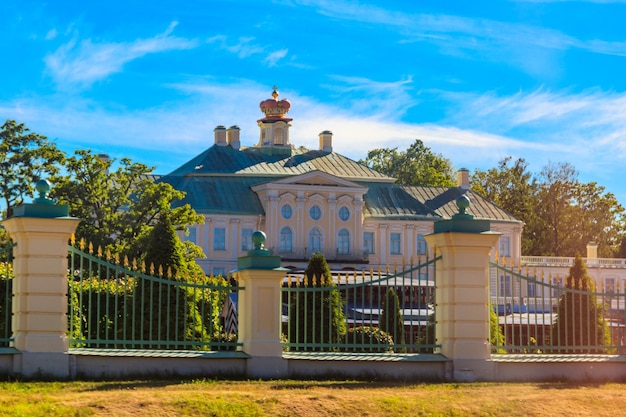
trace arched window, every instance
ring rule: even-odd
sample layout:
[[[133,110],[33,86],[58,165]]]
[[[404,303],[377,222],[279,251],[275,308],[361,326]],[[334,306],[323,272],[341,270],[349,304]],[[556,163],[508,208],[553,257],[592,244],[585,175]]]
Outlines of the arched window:
[[[345,229],[342,229],[338,232],[337,249],[338,254],[344,254],[342,255],[350,254],[350,235],[349,231]]]
[[[321,252],[322,248],[322,234],[320,230],[316,228],[313,228],[309,233],[309,249],[310,253],[319,252]]]
[[[284,130],[281,128],[275,128],[274,131],[274,145],[278,145],[280,146],[285,145],[284,134]]]
[[[292,253],[292,230],[288,227],[283,227],[280,232],[279,252],[284,253]]]

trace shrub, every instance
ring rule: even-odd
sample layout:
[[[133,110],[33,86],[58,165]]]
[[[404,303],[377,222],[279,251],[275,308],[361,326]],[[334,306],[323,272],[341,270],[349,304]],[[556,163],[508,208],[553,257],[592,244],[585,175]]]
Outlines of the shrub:
[[[376,327],[364,326],[358,326],[360,327],[351,328],[341,337],[341,342],[344,347],[342,350],[348,352],[353,352],[362,353],[366,352],[383,353],[393,353],[394,349],[393,348],[394,343],[393,339],[390,335]]]
[[[290,329],[289,334],[291,343],[298,343],[315,344],[319,346],[296,348],[294,350],[323,350],[322,344],[336,345],[346,330],[346,326],[342,298],[332,279],[330,269],[323,255],[317,252],[311,258],[305,272],[303,287],[292,296],[289,321]]]
[[[405,341],[403,317],[400,308],[400,302],[398,296],[393,288],[389,288],[386,293],[382,303],[382,312],[379,318],[379,329],[392,336],[396,345],[405,345]],[[397,347],[395,352],[406,353],[406,347]]]

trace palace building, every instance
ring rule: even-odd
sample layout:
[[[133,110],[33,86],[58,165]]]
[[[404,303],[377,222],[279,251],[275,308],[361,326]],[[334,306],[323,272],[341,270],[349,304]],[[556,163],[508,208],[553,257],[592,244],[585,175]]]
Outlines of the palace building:
[[[458,187],[423,187],[398,185],[394,179],[333,151],[334,136],[330,130],[323,130],[319,135],[319,149],[309,150],[296,147],[290,141],[291,118],[286,117],[292,105],[274,89],[272,97],[259,103],[264,117],[258,120],[259,134],[257,143],[248,147],[238,126],[217,126],[214,131],[214,141],[210,147],[175,170],[158,178],[187,194],[181,204],[189,204],[205,218],[205,223],[192,227],[186,239],[191,240],[202,248],[207,257],[197,261],[208,274],[225,274],[236,268],[238,257],[245,256],[252,247],[253,230],[263,230],[267,236],[266,248],[282,258],[282,267],[300,269],[305,267],[312,252],[322,252],[333,270],[367,270],[418,262],[430,253],[423,236],[432,232],[435,222],[449,218],[458,212],[455,202],[460,195],[467,195],[472,202],[467,212],[477,219],[490,220],[492,230],[502,234],[495,252],[519,260],[523,223],[495,205],[469,189],[469,170],[458,170]]]

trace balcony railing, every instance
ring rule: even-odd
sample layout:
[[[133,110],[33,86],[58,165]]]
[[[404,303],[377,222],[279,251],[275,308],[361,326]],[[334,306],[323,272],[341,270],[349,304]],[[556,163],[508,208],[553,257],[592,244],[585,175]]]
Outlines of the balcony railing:
[[[521,256],[520,261],[521,265],[538,266],[553,266],[572,267],[575,257],[558,257],[536,256]],[[608,268],[626,268],[626,259],[616,258],[583,258],[583,260],[587,266],[598,266]]]

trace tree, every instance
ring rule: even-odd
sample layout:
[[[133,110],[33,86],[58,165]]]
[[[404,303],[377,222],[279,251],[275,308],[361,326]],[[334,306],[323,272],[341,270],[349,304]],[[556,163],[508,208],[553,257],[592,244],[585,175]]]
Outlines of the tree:
[[[130,259],[139,259],[146,249],[149,232],[162,214],[166,214],[176,229],[187,231],[187,226],[203,222],[203,217],[199,215],[187,204],[172,209],[172,203],[181,200],[185,193],[175,190],[170,184],[155,182],[151,177],[152,168],[125,158],[120,161],[118,169],[112,170],[115,160],[96,155],[86,150],[78,150],[66,163],[67,176],[56,177],[52,195],[61,202],[69,205],[70,215],[82,219],[76,231],[76,238],[84,238],[95,246],[99,246],[110,249],[114,253],[126,254]],[[189,257],[198,255],[202,251],[190,242],[186,242]]]
[[[561,164],[549,164],[541,172],[537,192],[537,203],[534,210],[537,214],[537,221],[529,224],[528,228],[533,237],[533,245],[528,254],[533,255],[558,256],[574,256],[578,253],[584,253],[587,243],[592,242],[598,243],[600,256],[613,256],[618,251],[624,228],[624,210],[613,194],[605,192],[604,187],[598,186],[596,182],[582,183],[578,181],[578,173],[571,164],[563,163]]]
[[[373,169],[391,177],[396,178],[399,185],[427,186],[456,186],[451,162],[439,154],[434,153],[418,139],[404,152],[398,152],[397,148],[380,148],[369,151],[365,160],[360,160],[359,162]]]
[[[583,183],[578,180],[578,173],[572,165],[565,163],[551,163],[542,169],[539,175],[534,175],[527,171],[527,163],[522,159],[513,161],[511,157],[506,157],[499,162],[498,167],[486,171],[476,170],[471,179],[472,189],[524,222],[524,228],[522,236],[522,253],[528,255],[559,256],[573,256],[577,253],[583,253],[589,241],[598,243],[600,257],[612,257],[618,253],[624,234],[625,225],[623,208],[612,193],[605,192],[605,188],[594,182]]]
[[[212,333],[220,334],[219,316],[221,309],[222,296],[217,288],[198,287],[197,284],[212,284],[217,287],[227,285],[222,278],[211,279],[205,276],[201,268],[193,261],[187,260],[185,244],[178,238],[169,213],[163,212],[148,235],[146,251],[143,258],[146,265],[154,267],[155,273],[172,282],[160,282],[145,278],[137,278],[134,289],[133,298],[135,316],[130,316],[136,323],[129,323],[129,327],[136,329],[136,338],[140,340],[197,341],[207,341]],[[190,286],[186,283],[192,283],[197,285]]]
[[[390,287],[386,293],[381,306],[382,312],[379,318],[379,326],[380,330],[392,336],[395,345],[399,345],[402,347],[394,349],[397,352],[406,352],[406,348],[401,346],[405,345],[404,325],[403,318],[400,308],[400,301],[394,289]]]
[[[24,202],[24,196],[33,194],[35,182],[44,177],[56,174],[59,170],[59,164],[63,161],[65,156],[63,152],[57,149],[55,144],[48,141],[46,137],[32,132],[22,123],[20,124],[13,120],[6,120],[0,129],[0,192],[4,200],[4,210],[10,215],[14,207]]]
[[[522,235],[522,253],[527,254],[533,246],[533,235],[528,232],[536,221],[536,213],[535,208],[537,204],[536,182],[532,174],[527,170],[528,166],[527,162],[522,158],[513,161],[511,156],[499,160],[498,167],[484,171],[476,169],[470,179],[472,189],[525,223],[528,227]]]
[[[577,255],[566,279],[565,289],[559,300],[557,312],[557,319],[552,327],[551,336],[551,345],[555,347],[553,352],[564,353],[605,353],[603,346],[609,346],[611,341],[607,323],[604,318],[604,310],[601,304],[597,303],[595,293],[595,287],[580,256]]]
[[[203,271],[200,266],[188,257],[188,250],[185,242],[181,241],[178,237],[169,212],[164,212],[159,217],[146,239],[146,250],[142,257],[142,259],[147,266],[153,266],[155,271],[161,270],[167,275],[169,270],[168,278],[173,279],[186,280],[190,277],[204,275]]]
[[[304,280],[301,290],[296,292],[292,298],[289,319],[290,330],[289,334],[291,343],[306,344],[338,344],[346,332],[346,323],[343,306],[343,301],[333,281],[329,267],[324,256],[320,253],[315,253],[311,258],[304,273]],[[321,347],[314,347],[309,350],[321,350]]]

